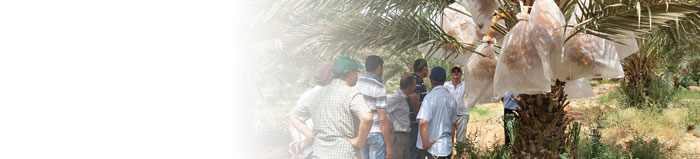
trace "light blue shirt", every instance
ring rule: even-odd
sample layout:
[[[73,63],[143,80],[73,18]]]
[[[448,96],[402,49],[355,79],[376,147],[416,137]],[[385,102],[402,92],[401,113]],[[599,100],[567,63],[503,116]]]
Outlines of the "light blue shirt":
[[[503,103],[504,109],[517,110],[515,109],[519,108],[519,107],[516,102],[512,101],[511,98],[517,98],[518,96],[519,95],[509,91],[503,98]]]
[[[452,129],[451,124],[456,122],[457,112],[457,106],[458,104],[455,98],[448,92],[444,86],[440,85],[433,88],[426,96],[422,103],[422,105],[416,119],[428,121],[428,141],[436,140],[436,142],[427,150],[430,154],[443,157],[451,154],[452,150]],[[416,147],[420,149],[423,149],[422,137],[419,132]]]

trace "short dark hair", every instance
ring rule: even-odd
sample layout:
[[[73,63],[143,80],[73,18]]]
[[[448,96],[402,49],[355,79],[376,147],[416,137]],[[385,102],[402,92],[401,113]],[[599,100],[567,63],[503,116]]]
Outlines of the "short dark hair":
[[[411,86],[409,85],[415,85],[416,83],[415,84],[415,79],[410,76],[405,76],[407,77],[403,77],[400,81],[400,89],[405,89],[409,87]]]
[[[426,60],[422,59],[416,59],[413,64],[413,66],[414,72],[418,72],[422,71],[426,66],[427,68],[427,64]]]
[[[374,72],[379,66],[383,66],[383,62],[384,62],[382,58],[376,55],[370,55],[369,57],[368,55],[365,61],[365,67],[368,72]]]

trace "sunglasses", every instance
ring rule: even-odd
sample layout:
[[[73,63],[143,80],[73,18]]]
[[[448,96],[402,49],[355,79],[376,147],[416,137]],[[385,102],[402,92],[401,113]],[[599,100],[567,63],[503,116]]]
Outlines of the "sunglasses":
[[[455,69],[456,70],[451,70],[451,73],[461,73],[461,70]]]

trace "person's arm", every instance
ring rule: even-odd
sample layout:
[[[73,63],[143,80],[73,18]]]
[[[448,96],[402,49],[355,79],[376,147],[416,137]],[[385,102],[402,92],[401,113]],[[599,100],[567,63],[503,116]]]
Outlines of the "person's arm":
[[[455,113],[454,115],[453,113],[450,119],[451,120],[452,136],[454,136],[452,141],[453,141],[454,144],[456,144],[456,126],[457,118],[457,114]],[[452,100],[455,102],[452,102],[454,106],[452,112],[457,112],[458,110],[457,105],[458,107],[456,100]],[[465,126],[466,128],[466,125]]]
[[[292,138],[293,142],[297,142],[301,141],[300,137],[298,136],[301,135],[299,131],[297,131],[297,130],[291,121],[291,119],[288,124],[288,128],[290,133],[290,135]]]
[[[313,138],[313,134],[312,132],[305,123],[298,119],[294,114],[290,114],[289,116],[289,120],[293,127],[300,132],[308,139]]]
[[[454,144],[455,143],[456,145],[456,137],[457,139],[456,134],[456,122],[452,122],[454,123],[451,123],[452,132],[453,136],[456,136],[452,138]]]
[[[351,101],[350,106],[351,113],[357,118],[360,119],[359,130],[358,135],[354,138],[350,138],[346,136],[345,139],[354,147],[358,148],[362,148],[365,142],[370,130],[373,123],[372,113],[369,108],[366,101],[364,99],[361,94],[357,93]]]
[[[391,142],[391,126],[388,119],[386,109],[377,109],[379,123],[380,125],[381,134],[382,134],[385,145],[387,159],[391,159],[393,155],[393,150]]]
[[[437,141],[435,140],[429,142],[428,136],[428,121],[421,119],[419,121],[419,129],[422,141],[423,150],[426,151]]]
[[[409,94],[409,104],[411,108],[412,109],[413,109],[416,114],[419,112],[420,108],[420,94],[416,93],[411,93],[413,94]]]
[[[375,103],[376,109],[378,116],[378,120],[380,129],[385,145],[387,159],[391,159],[393,155],[393,150],[391,142],[391,132],[392,130],[390,122],[388,118],[387,111],[387,103],[388,103],[386,95],[386,89],[382,89],[374,93],[379,96],[376,99]]]
[[[372,125],[373,121],[371,112],[370,112],[363,114],[360,121],[358,136],[354,138],[350,138],[346,137],[345,138],[353,147],[358,148],[362,148],[366,140]]]

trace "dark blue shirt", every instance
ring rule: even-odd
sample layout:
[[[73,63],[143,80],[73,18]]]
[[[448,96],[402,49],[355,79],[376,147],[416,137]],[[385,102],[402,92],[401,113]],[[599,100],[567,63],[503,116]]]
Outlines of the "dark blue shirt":
[[[428,93],[427,88],[424,83],[422,78],[416,74],[415,73],[410,76],[410,77],[416,80],[416,88],[414,91],[414,93],[416,93],[420,94],[420,99],[421,105],[424,98]],[[418,113],[414,112],[414,109],[410,109],[410,117],[411,123],[417,123],[416,116],[416,114]]]

